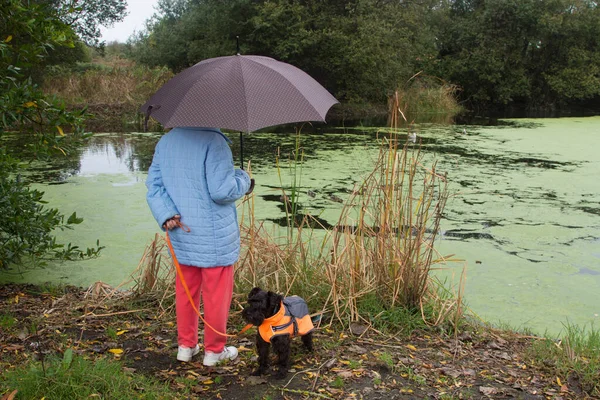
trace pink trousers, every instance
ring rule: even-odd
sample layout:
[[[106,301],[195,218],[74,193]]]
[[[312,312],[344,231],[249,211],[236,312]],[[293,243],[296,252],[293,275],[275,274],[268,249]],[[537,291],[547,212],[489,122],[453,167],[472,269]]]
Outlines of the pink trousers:
[[[180,265],[182,273],[196,307],[200,310],[199,306],[201,294],[203,305],[203,316],[207,323],[219,331],[225,333],[232,298],[233,286],[233,266],[228,266],[208,268],[202,268],[185,265]],[[192,306],[178,275],[176,282],[176,307],[178,338],[178,345],[188,347],[195,347],[198,342],[198,328],[199,318]],[[227,338],[214,332],[210,327],[204,326],[204,350],[219,354],[224,348]]]

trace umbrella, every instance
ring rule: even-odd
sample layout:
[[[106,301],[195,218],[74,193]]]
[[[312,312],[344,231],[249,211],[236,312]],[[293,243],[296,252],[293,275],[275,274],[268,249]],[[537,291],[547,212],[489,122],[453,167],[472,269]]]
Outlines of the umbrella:
[[[179,73],[161,87],[139,110],[146,115],[146,122],[150,115],[165,127],[198,126],[219,128],[240,131],[240,148],[242,167],[243,169],[243,145],[241,133],[254,131],[265,127],[288,123],[311,121],[325,121],[326,112],[338,101],[312,77],[296,67],[268,57],[237,54],[237,55],[206,59]]]

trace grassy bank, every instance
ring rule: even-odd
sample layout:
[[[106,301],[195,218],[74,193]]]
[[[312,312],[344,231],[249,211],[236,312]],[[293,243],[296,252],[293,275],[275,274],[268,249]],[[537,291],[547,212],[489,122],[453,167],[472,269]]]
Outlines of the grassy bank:
[[[68,67],[54,66],[45,74],[43,88],[44,92],[65,102],[69,108],[76,109],[86,108],[92,116],[87,123],[88,130],[95,132],[120,132],[141,131],[143,127],[143,116],[137,112],[139,107],[161,86],[174,75],[168,68],[151,68],[137,64],[131,60],[123,58],[117,53],[102,57],[96,55],[91,62]],[[417,74],[395,91],[398,103],[408,122],[451,123],[454,116],[463,110],[456,100],[458,88],[437,79]],[[366,120],[384,118],[388,113],[388,107],[384,104],[342,104],[333,106],[326,119],[342,124],[346,121]],[[162,130],[160,125],[150,120],[149,130]]]
[[[60,67],[53,67],[45,77],[43,87],[44,92],[60,99],[71,108],[85,108],[92,116],[87,119],[86,128],[91,131],[103,132],[141,131],[143,127],[143,117],[138,111],[139,107],[161,86],[174,75],[166,68],[150,68],[136,64],[132,61],[116,57],[108,59],[97,58],[91,63],[83,63],[73,67],[64,68]],[[151,120],[148,129],[159,130],[160,126]]]

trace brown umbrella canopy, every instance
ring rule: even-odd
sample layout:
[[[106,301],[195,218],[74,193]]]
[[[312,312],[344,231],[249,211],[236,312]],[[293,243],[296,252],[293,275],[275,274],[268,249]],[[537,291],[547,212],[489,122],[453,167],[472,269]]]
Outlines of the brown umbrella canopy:
[[[291,65],[267,57],[235,55],[204,60],[178,74],[159,89],[141,108],[141,112],[150,115],[166,127],[198,126],[220,128],[248,132],[279,124],[308,121],[325,121],[325,116],[330,107],[339,102],[315,80],[303,71]]]

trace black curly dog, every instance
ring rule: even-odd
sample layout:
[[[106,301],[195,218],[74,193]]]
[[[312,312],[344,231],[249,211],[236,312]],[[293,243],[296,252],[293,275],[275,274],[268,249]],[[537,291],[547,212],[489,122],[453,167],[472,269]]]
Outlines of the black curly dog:
[[[286,377],[290,364],[290,360],[291,348],[290,350],[291,338],[289,334],[273,336],[270,343],[265,341],[257,330],[256,343],[259,359],[259,367],[251,374],[256,376],[265,374],[268,370],[269,360],[270,344],[272,344],[273,350],[278,358],[278,370],[275,376],[278,380]],[[248,296],[248,306],[242,311],[242,315],[245,320],[257,327],[261,325],[265,319],[275,315],[279,310],[282,304],[283,296],[270,291],[265,291],[257,287],[251,290]],[[313,351],[312,332],[309,333],[301,336],[302,343],[309,352]]]

